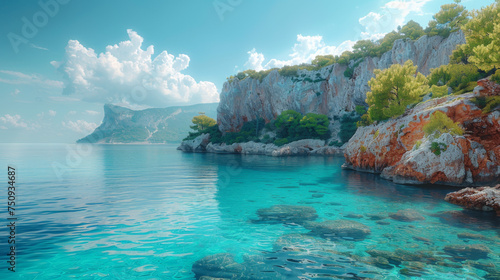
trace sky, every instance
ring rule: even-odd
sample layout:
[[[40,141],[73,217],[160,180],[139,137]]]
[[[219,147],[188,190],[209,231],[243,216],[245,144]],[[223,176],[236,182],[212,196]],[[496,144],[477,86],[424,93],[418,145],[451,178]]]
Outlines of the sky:
[[[413,19],[425,27],[442,5],[452,0],[364,0],[356,1],[316,0],[312,1],[298,0],[153,0],[143,1],[121,0],[20,0],[16,1],[0,1],[0,110],[0,143],[71,143],[90,133],[102,122],[104,103],[111,103],[137,109],[218,102],[219,94],[227,77],[247,69],[259,70],[310,62],[317,54],[341,54],[360,39],[376,39]],[[466,0],[461,2],[469,10],[492,4],[494,0]]]

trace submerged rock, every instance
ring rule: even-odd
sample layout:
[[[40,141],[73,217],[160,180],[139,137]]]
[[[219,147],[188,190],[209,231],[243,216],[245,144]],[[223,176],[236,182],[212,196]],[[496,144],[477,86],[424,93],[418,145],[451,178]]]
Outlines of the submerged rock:
[[[210,255],[203,258],[195,262],[192,266],[192,271],[198,279],[199,278],[206,276],[214,278],[221,278],[236,279],[242,276],[245,270],[244,266],[236,262],[231,254],[227,253],[219,253],[221,254]]]
[[[392,219],[400,221],[410,222],[420,220],[425,220],[425,217],[424,217],[418,212],[414,210],[408,209],[404,209],[406,210],[399,210],[398,212],[390,214],[389,215]]]
[[[444,247],[444,252],[456,258],[463,259],[472,260],[483,259],[488,258],[488,254],[492,251],[484,245],[480,244],[474,244],[472,245],[449,245]]]
[[[485,211],[495,211],[498,217],[500,214],[500,183],[498,186],[492,187],[466,188],[459,191],[450,193],[446,195],[445,200],[451,203],[459,205],[464,207],[468,209],[480,210]]]
[[[369,214],[364,214],[372,220],[382,220],[387,218],[387,214],[385,213],[367,213]]]
[[[371,232],[369,227],[361,223],[355,221],[345,220],[329,220],[322,222],[309,222],[304,224],[304,227],[308,229],[313,233],[326,238],[329,237],[337,237],[347,239],[351,239],[358,240],[366,238]]]
[[[469,233],[466,232],[462,233],[458,233],[457,236],[458,238],[463,239],[472,239],[483,240],[487,240],[489,239],[485,236],[480,234]]]
[[[304,252],[308,253],[315,252],[328,252],[335,253],[336,244],[332,242],[318,237],[302,234],[288,234],[280,237],[273,245],[273,251],[283,251]]]
[[[268,208],[257,209],[257,214],[261,221],[276,222],[301,223],[314,220],[318,217],[316,210],[312,207],[306,206],[284,205],[275,205]]]

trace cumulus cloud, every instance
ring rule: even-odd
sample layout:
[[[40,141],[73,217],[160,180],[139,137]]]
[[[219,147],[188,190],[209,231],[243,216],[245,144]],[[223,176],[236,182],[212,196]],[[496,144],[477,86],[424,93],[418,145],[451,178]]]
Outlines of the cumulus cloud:
[[[215,85],[211,82],[203,81],[197,82],[193,77],[180,73],[189,66],[190,58],[184,54],[176,56],[164,51],[154,57],[154,46],[149,46],[145,50],[141,47],[144,39],[132,30],[127,30],[129,39],[118,44],[107,46],[105,52],[98,54],[92,49],[84,47],[78,40],[70,40],[66,48],[65,61],[51,63],[64,74],[65,84],[63,94],[77,96],[87,102],[132,104],[155,107],[162,107],[170,105],[181,105],[212,102],[218,102],[218,92]]]
[[[60,81],[56,81],[45,78],[37,74],[25,74],[21,72],[12,71],[6,70],[0,70],[0,82],[10,84],[16,85],[20,85],[24,84],[31,85],[40,86],[44,88],[62,88],[64,84]],[[20,92],[17,88],[14,92],[16,95]]]
[[[13,115],[7,114],[1,117],[0,118],[0,122],[10,127],[17,128],[28,128],[28,124],[24,121],[22,119],[20,115]],[[8,128],[6,126],[2,126],[6,129]]]
[[[398,0],[394,1],[391,1],[382,6],[380,10],[376,12],[371,12],[358,20],[364,29],[361,34],[362,39],[381,39],[385,34],[394,30],[399,26],[405,25],[406,18],[411,12],[422,14],[422,9],[425,4],[431,0]]]
[[[310,63],[317,55],[338,55],[347,50],[351,50],[355,42],[349,40],[344,42],[337,46],[330,46],[325,43],[322,36],[304,36],[300,34],[297,37],[297,42],[292,49],[292,51],[289,55],[290,59],[286,60],[272,59],[268,61],[264,66],[263,64],[265,59],[263,54],[258,52],[254,49],[248,52],[249,58],[245,65],[249,69],[253,69],[257,71],[274,68],[280,68],[286,65],[296,65],[304,63]]]
[[[57,112],[53,110],[49,110],[48,113],[50,116],[56,116]]]
[[[87,134],[93,132],[98,126],[98,124],[89,122],[82,120],[75,120],[77,121],[72,121],[62,122],[63,127],[65,127],[75,132],[82,134]]]

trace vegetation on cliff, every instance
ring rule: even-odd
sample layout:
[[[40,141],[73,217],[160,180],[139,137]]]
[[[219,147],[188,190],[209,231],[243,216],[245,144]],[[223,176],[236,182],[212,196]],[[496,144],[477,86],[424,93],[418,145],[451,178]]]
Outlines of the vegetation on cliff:
[[[277,118],[266,124],[264,119],[253,120],[244,123],[241,129],[237,132],[227,132],[223,134],[220,131],[214,120],[202,115],[193,118],[193,126],[190,127],[195,131],[190,133],[184,140],[192,140],[201,135],[206,133],[210,134],[210,142],[215,143],[223,143],[228,144],[248,142],[251,141],[269,143],[273,142],[279,146],[295,141],[303,139],[320,139],[327,140],[330,136],[329,126],[330,122],[325,115],[310,113],[303,115],[293,110],[288,110],[283,112]],[[265,133],[262,132],[265,128]],[[269,135],[276,135],[272,137]]]
[[[392,117],[400,115],[404,113],[408,106],[416,103],[420,101],[424,95],[428,93],[429,89],[427,78],[422,74],[417,72],[417,66],[414,66],[412,61],[410,60],[403,65],[395,64],[389,68],[384,70],[374,70],[376,76],[367,83],[371,89],[367,94],[366,102],[369,106],[368,113],[369,120],[376,121],[386,120]]]

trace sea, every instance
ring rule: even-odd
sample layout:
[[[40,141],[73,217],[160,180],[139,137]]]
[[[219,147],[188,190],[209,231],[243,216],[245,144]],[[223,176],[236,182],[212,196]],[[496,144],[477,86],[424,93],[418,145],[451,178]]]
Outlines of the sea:
[[[467,210],[444,201],[445,194],[458,189],[444,186],[417,186],[399,185],[383,179],[379,175],[341,169],[345,158],[336,156],[276,157],[253,155],[186,153],[177,150],[175,145],[0,144],[1,183],[0,204],[0,279],[196,279],[204,276],[233,279],[500,279],[500,219],[491,213]],[[307,224],[338,220],[351,221],[371,231],[365,238],[316,234]],[[258,213],[276,205],[303,206],[316,211],[317,217],[307,223],[265,219]],[[417,219],[399,219],[398,211],[415,215]],[[14,180],[9,179],[9,170],[15,172]]]

